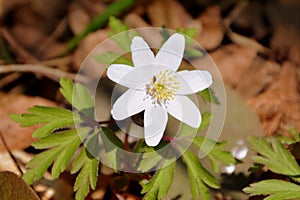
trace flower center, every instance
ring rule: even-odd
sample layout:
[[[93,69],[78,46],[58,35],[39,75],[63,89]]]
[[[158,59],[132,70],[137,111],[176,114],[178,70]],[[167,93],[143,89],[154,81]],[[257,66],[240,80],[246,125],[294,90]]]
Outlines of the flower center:
[[[152,104],[157,105],[163,106],[164,104],[165,108],[170,100],[174,100],[175,94],[176,96],[176,91],[179,87],[180,82],[176,82],[176,75],[170,70],[161,70],[160,73],[154,75],[151,79],[150,83],[146,85],[146,95],[145,99],[150,98],[152,102]]]

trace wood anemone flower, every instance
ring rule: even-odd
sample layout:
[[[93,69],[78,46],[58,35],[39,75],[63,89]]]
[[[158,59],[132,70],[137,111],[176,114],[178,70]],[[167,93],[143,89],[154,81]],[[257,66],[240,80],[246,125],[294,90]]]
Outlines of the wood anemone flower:
[[[209,87],[212,83],[212,76],[208,71],[196,70],[189,71],[185,70],[177,72],[182,60],[185,47],[185,39],[183,35],[175,33],[165,42],[159,52],[155,56],[146,42],[140,37],[134,37],[131,44],[132,59],[134,67],[123,64],[113,64],[109,66],[107,74],[111,80],[123,86],[129,88],[126,92],[119,97],[113,105],[111,112],[112,116],[115,120],[122,120],[138,113],[144,111],[144,133],[145,141],[148,146],[156,146],[162,138],[168,121],[168,113],[179,120],[194,128],[198,128],[201,123],[201,114],[198,108],[186,95],[194,94]]]

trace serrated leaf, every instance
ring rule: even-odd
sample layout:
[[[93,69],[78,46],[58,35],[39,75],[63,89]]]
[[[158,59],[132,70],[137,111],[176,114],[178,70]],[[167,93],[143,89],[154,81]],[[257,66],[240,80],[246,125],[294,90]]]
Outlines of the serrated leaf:
[[[72,84],[74,83],[70,80],[65,78],[60,79],[60,84],[61,86],[60,91],[73,107],[87,116],[92,117],[94,117],[94,103],[89,91],[86,87],[78,83]]]
[[[59,108],[40,106],[35,106],[33,107],[28,109],[28,113],[25,113],[21,115],[11,115],[11,118],[16,122],[20,123],[22,127],[30,126],[38,124],[44,124],[44,125],[40,127],[33,133],[33,137],[35,138],[40,137],[45,137],[52,133],[54,131],[61,128],[65,128],[74,125],[74,121],[73,114],[71,111]]]
[[[103,134],[101,134],[101,136],[105,150],[105,154],[107,162],[109,163],[109,167],[113,168],[114,169],[119,169],[121,162],[120,164],[120,160],[125,159],[127,158],[119,158],[118,155],[119,155],[118,150],[119,148],[122,149],[124,148],[123,145],[122,141],[116,136],[114,132],[113,132],[109,129],[105,127],[101,127]]]
[[[130,52],[131,39],[127,32],[126,33],[124,31],[128,31],[129,28],[120,20],[112,16],[109,19],[109,26],[113,31],[113,33],[109,33],[110,37],[126,52]],[[123,32],[125,33],[122,34],[118,34],[117,37],[113,37],[114,33],[115,34]]]
[[[194,48],[186,48],[184,52],[184,57],[187,58],[191,59],[198,58],[203,56],[203,52],[201,50]]]
[[[200,195],[202,200],[209,200],[210,198],[209,192],[207,186],[209,186],[213,188],[220,188],[220,186],[216,179],[202,166],[198,159],[193,153],[188,150],[181,156],[183,160],[186,164],[190,181],[190,186],[193,198],[198,200]]]
[[[81,141],[81,137],[86,137],[83,134],[87,135],[87,130],[81,129],[79,130],[81,135],[80,137],[76,129],[70,130],[54,134],[50,136],[41,139],[33,144],[34,148],[41,149],[52,148],[39,154],[35,157],[25,166],[30,168],[23,176],[24,180],[30,184],[34,181],[40,179],[53,162],[54,162],[52,169],[52,177],[57,178],[62,171],[64,171],[67,165],[75,153],[81,143]]]
[[[218,170],[218,166],[216,162],[216,160],[218,160],[222,162],[222,163],[226,165],[235,164],[237,163],[237,161],[232,155],[230,152],[223,150],[227,143],[225,142],[216,142],[208,138],[202,137],[203,136],[198,136],[194,138],[193,143],[194,144],[206,155],[208,155],[208,157],[210,160],[214,170],[216,173]]]
[[[190,178],[194,177],[196,181],[202,181],[207,185],[211,187],[216,189],[220,188],[220,186],[218,182],[213,175],[204,168],[198,159],[190,150],[186,150],[182,156],[183,160],[186,164],[190,174]]]
[[[260,195],[271,195],[263,199],[266,200],[286,200],[299,199],[300,197],[300,186],[286,181],[280,180],[266,180],[251,184],[250,186],[243,189],[243,191],[247,193],[251,196]]]
[[[154,148],[151,147],[150,146],[142,156],[142,160],[140,162],[138,166],[138,171],[144,172],[148,171],[153,168],[157,166],[160,162],[160,161],[164,159],[164,157],[157,152]]]
[[[266,166],[272,171],[276,173],[283,174],[289,176],[295,180],[299,182],[300,182],[300,178],[296,177],[300,175],[300,168],[297,162],[291,153],[275,138],[270,138],[270,144],[263,138],[257,138],[253,136],[249,137],[248,138],[248,142],[250,145],[250,147],[261,155],[255,156],[252,159],[257,163],[262,164]]]
[[[33,182],[42,178],[42,177],[50,166],[53,161],[59,154],[63,148],[61,145],[59,148],[56,148],[50,149],[35,156],[35,157],[25,166],[31,168],[23,175],[23,179],[29,184],[32,184]]]
[[[212,115],[211,113],[207,112],[206,112],[202,114],[202,120],[200,126],[197,131],[198,132],[199,132],[204,129],[208,127],[211,121]]]
[[[67,100],[71,105],[72,103],[72,99],[74,86],[72,81],[69,79],[65,78],[61,78],[60,81],[60,89],[59,89],[61,93]]]
[[[95,189],[96,185],[97,182],[99,161],[88,153],[86,149],[87,148],[82,148],[80,154],[73,163],[71,173],[75,173],[79,171],[80,170],[79,174],[77,176],[74,186],[74,191],[76,191],[76,197],[75,195],[76,200],[83,200],[85,197],[89,192],[89,188]]]
[[[155,174],[149,182],[142,184],[143,188],[141,194],[147,193],[146,194],[143,199],[146,200],[154,200],[158,199],[158,200],[162,199],[166,196],[173,181],[175,168],[176,164],[176,160],[177,159],[173,158],[171,159],[165,160],[164,166],[167,166],[165,167],[160,168],[162,169],[157,170]]]
[[[93,119],[94,117],[94,102],[90,94],[90,93],[86,87],[80,84],[76,83],[74,86],[72,101],[72,106],[85,115],[85,116],[90,117]]]
[[[199,94],[205,98],[208,102],[212,103],[217,104],[219,105],[220,103],[218,99],[215,95],[214,91],[210,88],[206,88],[208,89],[203,90],[197,93]]]
[[[132,62],[127,58],[126,57],[114,52],[105,52],[105,53],[98,55],[94,55],[93,57],[97,62],[105,64],[126,64],[130,66],[133,66]]]

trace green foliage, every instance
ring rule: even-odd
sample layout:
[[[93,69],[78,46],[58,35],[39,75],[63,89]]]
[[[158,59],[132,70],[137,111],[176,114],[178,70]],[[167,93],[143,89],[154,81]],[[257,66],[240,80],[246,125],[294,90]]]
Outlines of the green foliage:
[[[193,143],[194,144],[205,154],[203,155],[207,155],[210,160],[212,165],[215,172],[218,172],[219,170],[217,160],[221,161],[222,163],[226,165],[235,164],[237,163],[237,160],[232,156],[233,155],[229,152],[222,149],[227,145],[227,142],[217,142],[205,137],[200,136],[194,138]]]
[[[39,127],[33,134],[34,139],[35,138],[40,138],[45,137],[52,133],[54,131],[61,128],[65,128],[74,125],[74,121],[72,112],[64,109],[58,108],[39,106],[35,106],[33,107],[28,109],[28,113],[25,113],[21,115],[19,115],[13,114],[9,116],[16,122],[20,123],[22,127],[32,126],[38,124],[43,124],[43,126]]]
[[[37,124],[41,124],[43,125],[34,132],[34,136],[41,139],[31,145],[37,149],[43,149],[44,151],[33,158],[26,166],[29,170],[24,174],[23,178],[27,183],[31,184],[35,181],[40,179],[51,165],[52,163],[51,173],[53,178],[58,178],[61,172],[65,170],[70,161],[75,155],[76,152],[79,148],[81,152],[75,159],[72,166],[72,173],[76,173],[79,172],[73,189],[76,191],[76,199],[83,199],[89,193],[89,187],[94,189],[97,181],[98,169],[98,160],[88,152],[85,146],[80,148],[81,144],[85,141],[86,146],[90,147],[94,138],[100,131],[97,122],[94,121],[94,110],[93,101],[87,89],[82,84],[74,84],[69,80],[63,78],[60,82],[61,86],[60,90],[66,99],[70,102],[74,109],[74,113],[66,109],[37,106],[30,108],[27,113],[20,115],[12,115],[12,119],[17,122],[21,123],[22,126],[29,126]]]
[[[77,191],[76,194],[75,198],[78,199],[84,199],[85,197],[89,192],[89,186],[93,189],[95,189],[97,181],[98,173],[98,169],[99,163],[98,159],[97,159],[91,155],[89,153],[86,148],[82,148],[80,153],[79,155],[73,163],[71,173],[76,173],[80,171],[78,175],[77,176],[74,186],[74,190]]]
[[[248,138],[248,142],[253,150],[255,150],[259,155],[253,157],[253,161],[259,164],[264,165],[270,170],[276,173],[288,176],[294,180],[300,183],[300,168],[296,160],[292,154],[281,144],[277,138],[257,138],[252,136]],[[288,182],[281,180],[265,180],[257,183],[254,183],[244,189],[243,191],[250,194],[250,196],[261,195],[269,196],[263,199],[267,200],[275,200],[300,199],[300,186],[293,183]],[[292,133],[297,141],[298,133]]]
[[[208,88],[204,90],[203,90],[198,93],[199,94],[205,98],[208,102],[216,104],[220,104],[219,100],[218,99],[215,95],[213,90],[209,88]]]
[[[110,16],[109,19],[109,24],[108,24],[112,31],[108,33],[111,39],[112,39],[127,53],[131,52],[130,51],[131,42],[133,37],[139,35],[134,31],[129,31],[129,28],[122,21],[118,19],[113,16]],[[105,64],[126,64],[132,66],[133,66],[132,61],[125,56],[126,55],[121,55],[117,53],[109,51],[99,55],[95,55],[94,58],[97,62]],[[124,31],[128,31],[129,32],[124,32]],[[114,35],[117,34],[119,35]]]
[[[210,198],[209,192],[207,186],[217,189],[221,187],[220,186],[219,184],[212,174],[209,173],[202,165],[198,159],[190,150],[186,150],[182,156],[183,160],[186,164],[189,175],[191,189],[192,195],[194,199],[199,199],[199,197],[204,200],[209,200]]]
[[[162,199],[166,196],[173,181],[175,168],[176,164],[175,157],[171,159],[165,160],[163,167],[155,173],[155,174],[150,181],[146,182],[144,181],[141,183],[143,187],[141,194],[147,193],[144,197],[144,200],[154,200],[158,199],[158,200]]]
[[[110,37],[126,52],[130,52],[130,48],[132,39],[134,36],[137,36],[137,33],[134,31],[130,31],[127,30],[129,30],[128,26],[127,26],[120,20],[112,16],[109,19],[109,27],[114,31],[109,33]],[[114,38],[114,34],[117,34],[118,34],[116,38],[115,36]],[[125,33],[121,32],[127,31],[129,32]],[[118,33],[119,33],[123,33],[119,35]]]
[[[265,180],[263,181],[259,181],[261,182],[251,184],[250,187],[247,187],[243,189],[243,191],[250,194],[250,196],[261,195],[266,195],[264,196],[270,195],[267,197],[263,199],[266,200],[293,200],[300,199],[300,186],[293,183],[288,182],[281,180]]]
[[[289,134],[290,132],[291,137],[284,136],[282,135],[278,135],[277,138],[281,143],[289,145],[294,144],[300,141],[300,133],[298,133],[296,129],[294,127],[290,127],[288,130]]]
[[[292,154],[275,138],[270,138],[270,142],[267,142],[267,140],[263,138],[257,138],[253,136],[249,137],[248,138],[248,144],[249,142],[251,148],[260,154],[256,156],[252,157],[253,161],[257,163],[265,165],[269,169],[274,172],[280,174],[286,175],[291,177],[292,178],[296,181],[300,182],[300,177],[299,179],[300,172],[300,168],[297,162]]]
[[[133,65],[131,61],[127,58],[125,56],[121,56],[117,53],[113,52],[107,52],[99,55],[95,55],[94,58],[97,62],[105,64],[126,64],[130,66],[132,66]]]

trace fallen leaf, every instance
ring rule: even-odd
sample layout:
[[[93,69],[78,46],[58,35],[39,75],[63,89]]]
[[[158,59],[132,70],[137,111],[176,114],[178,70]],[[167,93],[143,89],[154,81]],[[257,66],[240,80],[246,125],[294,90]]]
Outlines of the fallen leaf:
[[[200,21],[202,25],[202,29],[197,36],[196,39],[206,50],[212,50],[218,47],[221,43],[223,39],[225,31],[224,27],[222,23],[221,12],[221,10],[219,6],[211,6],[213,7],[208,7],[206,11],[197,18]]]
[[[70,27],[70,28],[75,35],[82,33],[86,28],[90,20],[90,17],[86,10],[81,6],[77,4],[73,3],[75,4],[72,4],[69,10],[68,19],[68,23]]]
[[[8,94],[0,93],[0,121],[1,123],[0,130],[3,135],[6,142],[10,150],[23,149],[29,146],[34,141],[31,136],[33,132],[38,126],[26,127],[20,127],[18,123],[13,122],[9,115],[10,114],[19,114],[26,113],[27,109],[35,105],[50,106],[56,106],[55,102],[39,97],[33,97],[22,95],[12,94]],[[0,140],[0,152],[7,150],[4,148],[2,140]]]
[[[231,44],[218,49],[210,54],[211,57],[213,61],[214,61],[220,72],[224,81],[230,85],[234,87],[236,87],[249,68],[251,67],[253,61],[256,56],[257,52],[256,50],[250,47],[244,46],[240,46],[233,44]]]
[[[151,25],[155,27],[160,27],[164,26],[167,28],[176,30],[177,29],[185,26],[188,22],[192,20],[192,18],[190,15],[179,2],[171,0],[157,0],[148,6],[147,13],[150,20]]]
[[[32,200],[39,200],[38,196],[34,193],[34,192],[21,178],[14,174],[15,173],[4,171],[6,172],[0,172],[0,199],[3,200],[17,200],[21,199]]]
[[[296,66],[289,62],[286,62],[282,64],[282,69],[276,80],[275,80],[267,91],[259,95],[248,100],[248,104],[259,116],[266,135],[274,134],[275,132],[279,132],[283,134],[288,135],[287,130],[288,126],[294,126],[296,130],[300,132],[300,95],[298,89],[298,82],[296,74]]]
[[[253,63],[253,64],[250,68],[243,76],[239,82],[236,88],[236,91],[240,93],[244,98],[250,98],[256,96],[271,84],[279,73],[280,71],[280,65],[272,61],[264,60],[260,58],[256,58]]]

